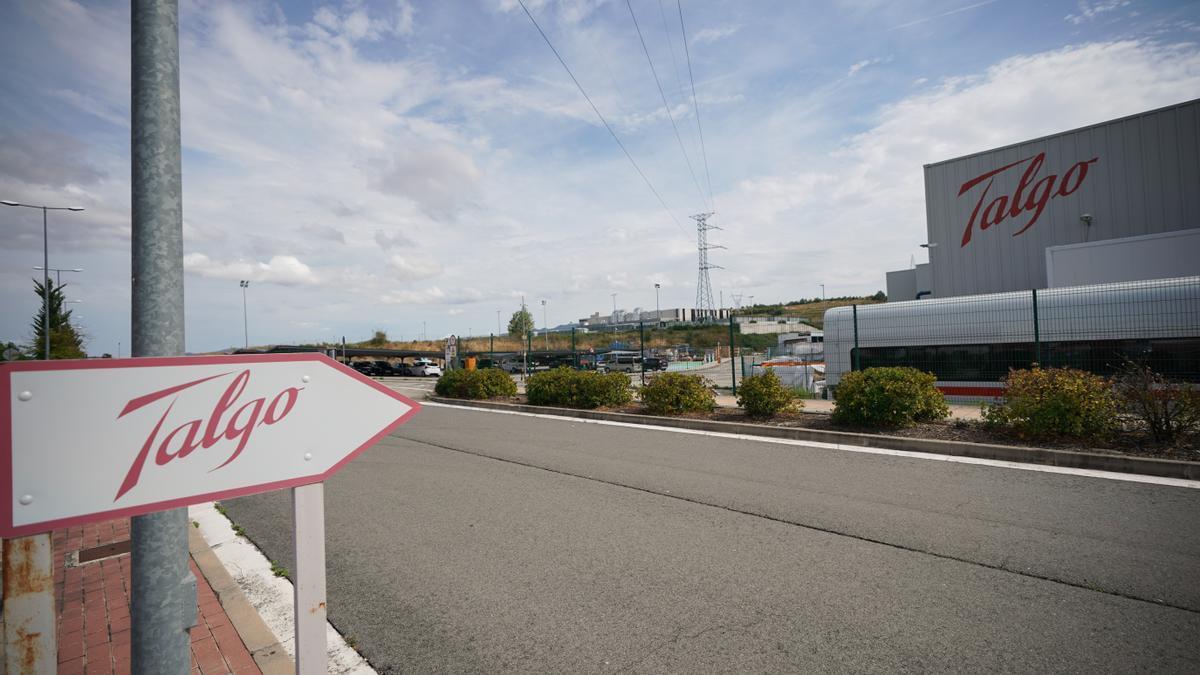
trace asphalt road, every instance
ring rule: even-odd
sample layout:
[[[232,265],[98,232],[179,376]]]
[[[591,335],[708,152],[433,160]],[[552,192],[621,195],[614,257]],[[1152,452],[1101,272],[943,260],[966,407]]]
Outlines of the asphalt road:
[[[979,671],[1200,672],[1200,490],[1102,479],[466,410],[428,406],[409,424],[352,463],[326,485],[329,616],[380,672],[479,672]],[[288,494],[271,493],[227,502],[228,513],[272,559],[292,567]]]

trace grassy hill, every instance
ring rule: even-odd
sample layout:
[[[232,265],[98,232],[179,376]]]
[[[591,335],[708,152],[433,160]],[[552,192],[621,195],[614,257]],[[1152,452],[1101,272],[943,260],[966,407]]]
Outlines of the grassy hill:
[[[659,329],[646,325],[645,343],[648,348],[668,347],[681,344],[690,345],[692,349],[700,350],[729,345],[729,323],[704,325],[680,325]],[[829,308],[854,304],[872,304],[883,301],[882,294],[876,296],[802,300],[772,305],[756,305],[742,308],[738,314],[758,316],[799,317],[809,324],[821,329],[823,323],[823,314]],[[576,348],[585,352],[588,348],[607,349],[615,342],[624,343],[628,348],[637,349],[639,342],[638,330],[619,332],[576,332]],[[354,343],[347,343],[347,347],[373,347],[430,351],[442,351],[444,344],[442,340],[408,341],[392,341],[380,330],[372,339]],[[504,335],[495,337],[494,343],[487,337],[460,337],[459,352],[488,351],[493,343],[496,352],[520,351],[523,347],[520,340]],[[737,346],[758,351],[777,344],[777,336],[773,334],[738,334],[736,338]],[[533,349],[570,350],[572,336],[568,333],[533,337]]]

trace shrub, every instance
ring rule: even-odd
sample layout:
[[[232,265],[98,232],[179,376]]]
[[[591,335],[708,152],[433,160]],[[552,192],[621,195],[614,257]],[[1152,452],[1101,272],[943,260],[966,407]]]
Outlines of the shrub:
[[[909,367],[883,367],[851,372],[844,375],[835,392],[834,410],[831,419],[835,424],[876,428],[900,428],[919,422],[942,420],[949,415],[949,409],[942,394],[935,387],[935,376]]]
[[[803,406],[794,391],[784,386],[772,368],[765,368],[763,373],[745,378],[739,388],[738,405],[743,408],[748,416],[756,418],[767,418],[781,412],[794,412]]]
[[[1200,429],[1200,387],[1191,384],[1173,383],[1147,366],[1129,361],[1120,370],[1115,381],[1115,392],[1122,409],[1145,428],[1156,442],[1171,444]]]
[[[668,415],[689,412],[708,412],[716,408],[715,395],[709,383],[701,376],[670,372],[655,375],[639,392],[639,396],[650,413],[660,415]]]
[[[517,392],[516,384],[508,374],[497,368],[488,368],[476,370],[453,370],[445,372],[438,380],[435,386],[435,394],[442,396],[465,399],[485,399],[516,396]]]
[[[560,367],[555,369],[535,374],[529,378],[526,384],[526,392],[529,403],[535,405],[547,405],[589,409],[605,406],[617,406],[629,403],[632,399],[629,380],[624,373],[601,373],[593,371],[577,371],[567,367]]]
[[[1091,439],[1104,437],[1117,427],[1119,410],[1111,382],[1105,378],[1084,371],[1068,368],[1035,368],[1025,370],[1011,370],[1005,380],[1007,385],[1002,403],[983,407],[985,425],[1011,429],[1023,437],[1033,438],[1064,437]]]

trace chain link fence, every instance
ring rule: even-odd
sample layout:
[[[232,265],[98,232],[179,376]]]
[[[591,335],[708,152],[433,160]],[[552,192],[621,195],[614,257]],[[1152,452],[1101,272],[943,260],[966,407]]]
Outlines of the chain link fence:
[[[826,314],[825,334],[828,381],[834,386],[845,371],[884,366],[908,366],[934,373],[940,383],[999,383],[1011,369],[1030,368],[1036,364],[1045,367],[1071,367],[1110,377],[1129,361],[1144,364],[1174,381],[1200,382],[1200,276],[1173,279],[1119,283],[836,308]]]

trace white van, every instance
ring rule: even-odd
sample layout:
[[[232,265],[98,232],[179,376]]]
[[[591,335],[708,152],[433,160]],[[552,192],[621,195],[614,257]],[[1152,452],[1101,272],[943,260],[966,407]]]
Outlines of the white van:
[[[636,372],[641,370],[642,366],[642,358],[637,352],[611,352],[603,356],[603,360],[598,362],[597,369],[610,372]]]

